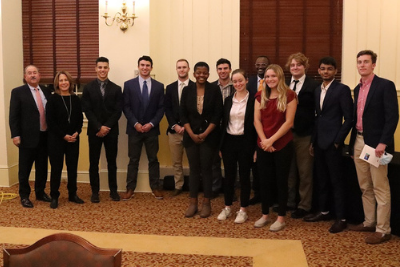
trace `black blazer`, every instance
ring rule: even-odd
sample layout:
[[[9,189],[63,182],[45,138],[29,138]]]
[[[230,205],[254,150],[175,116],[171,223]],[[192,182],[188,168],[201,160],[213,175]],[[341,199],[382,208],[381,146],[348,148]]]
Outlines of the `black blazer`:
[[[304,83],[300,92],[298,95],[298,103],[294,121],[294,127],[293,132],[300,136],[312,135],[314,126],[315,114],[315,99],[314,92],[316,87],[320,85],[320,83],[307,76],[306,77]],[[286,82],[289,86],[291,80],[291,76]]]
[[[84,87],[82,97],[82,108],[88,120],[88,126],[87,135],[96,135],[102,126],[107,126],[111,129],[108,135],[119,135],[119,130],[118,121],[122,113],[122,92],[121,87],[108,80],[105,91],[104,99],[101,93],[99,84],[97,79],[90,82]]]
[[[221,121],[223,105],[221,92],[219,86],[207,82],[205,85],[204,101],[202,114],[199,114],[197,110],[197,91],[196,84],[194,83],[184,88],[181,95],[180,116],[182,125],[189,123],[193,132],[197,134],[204,132],[210,123],[214,123],[217,127],[206,137],[205,142],[217,148],[220,140],[219,136],[220,122]],[[186,131],[185,132],[183,138],[183,146],[188,147],[195,144]]]
[[[124,83],[123,99],[124,103],[123,107],[123,111],[127,119],[127,127],[126,132],[127,134],[155,136],[160,135],[159,124],[164,114],[164,85],[156,80],[151,79],[151,89],[149,99],[149,103],[147,107],[143,107],[142,100],[142,96],[139,83],[139,79],[137,76],[136,78],[129,80]],[[143,125],[151,122],[154,126],[148,133],[138,133],[134,127],[137,122]]]
[[[243,146],[254,152],[257,141],[257,136],[256,131],[254,125],[254,106],[255,98],[250,95],[249,93],[249,97],[247,101],[244,122],[244,142],[247,143]],[[224,142],[230,117],[230,112],[232,107],[233,99],[233,95],[226,98],[223,109],[223,115],[221,127],[221,139],[219,149],[222,150]]]
[[[174,133],[176,132],[171,128],[172,126],[178,124],[176,125],[182,126],[179,113],[179,100],[178,89],[179,85],[177,80],[166,87],[166,92],[164,100],[165,114],[166,117],[169,125],[168,124],[167,132]],[[190,85],[194,84],[194,82],[190,80],[188,85]]]
[[[386,151],[390,153],[394,153],[394,135],[397,125],[399,119],[399,115],[397,95],[395,84],[391,81],[378,77],[376,74],[371,84],[369,92],[366,101],[362,118],[363,122],[363,132],[364,142],[368,145],[375,148],[380,142],[387,145]],[[357,104],[360,87],[358,84],[354,90],[354,105],[353,114],[354,118],[353,129],[351,135],[350,146],[351,150],[353,149],[357,133],[357,131],[355,127],[357,122]]]
[[[247,85],[247,90],[249,91],[250,95],[250,97],[254,98],[255,95],[258,91],[258,75],[249,77]]]
[[[349,87],[335,80],[330,86],[324,99],[322,111],[320,107],[321,86],[317,87],[315,91],[315,99],[316,119],[313,137],[312,138],[312,143],[317,144],[321,149],[325,149],[334,144],[342,145],[353,124],[353,100],[351,96],[351,92]]]
[[[9,117],[9,124],[12,138],[20,136],[21,140],[20,147],[27,148],[32,148],[36,147],[39,143],[40,135],[40,114],[33,96],[31,91],[28,85],[24,85],[13,89],[11,93]],[[44,86],[40,86],[40,88],[43,92],[46,99],[48,101],[51,95],[50,90]]]

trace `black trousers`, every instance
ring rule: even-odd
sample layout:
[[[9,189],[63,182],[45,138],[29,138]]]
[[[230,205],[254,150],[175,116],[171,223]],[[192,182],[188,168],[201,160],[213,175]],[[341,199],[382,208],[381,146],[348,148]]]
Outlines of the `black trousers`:
[[[143,144],[145,145],[146,152],[148,160],[148,166],[150,185],[151,189],[154,190],[159,189],[160,185],[159,181],[160,175],[159,164],[158,160],[157,155],[159,149],[159,145],[158,136],[148,136],[145,134],[137,135],[129,134],[128,139],[128,153],[130,160],[128,165],[127,176],[127,189],[135,190],[137,183],[138,171],[142,148]]]
[[[196,144],[186,147],[186,151],[189,163],[190,172],[189,177],[189,194],[191,198],[197,198],[200,186],[200,180],[202,179],[203,184],[204,198],[212,198],[212,183],[213,179],[212,170],[212,163],[217,149],[206,143]]]
[[[118,150],[118,135],[107,135],[104,137],[98,137],[95,135],[88,135],[89,147],[89,157],[90,165],[89,170],[90,182],[91,188],[93,193],[98,193],[100,188],[99,173],[99,161],[101,153],[101,149],[103,142],[107,161],[108,175],[108,183],[110,191],[117,191],[117,166],[116,161]]]
[[[70,143],[60,139],[59,137],[49,137],[49,145],[52,149],[49,149],[49,155],[51,167],[51,171],[50,186],[51,190],[50,194],[52,198],[56,199],[60,196],[59,190],[64,160],[64,154],[65,156],[65,161],[67,168],[68,185],[67,185],[69,196],[71,197],[76,195],[77,187],[77,170],[79,155],[79,137],[75,143]]]
[[[278,216],[286,216],[286,210],[288,194],[288,178],[291,162],[293,156],[294,150],[293,142],[291,140],[284,148],[278,151],[270,153],[271,152],[266,152],[259,148],[257,148],[257,160],[260,179],[260,193],[262,205],[262,214],[266,215],[269,214],[269,208],[272,203],[272,191],[275,190],[275,186],[274,182],[276,181],[276,185],[278,193]]]
[[[45,189],[48,173],[48,162],[47,139],[47,132],[40,132],[40,140],[38,146],[34,148],[29,148],[19,147],[19,171],[18,175],[19,181],[19,194],[22,200],[24,198],[29,198],[31,190],[29,183],[29,176],[34,162],[35,164],[35,195],[41,197],[43,194]]]
[[[253,151],[245,146],[244,137],[243,135],[237,136],[226,134],[225,140],[221,150],[222,154],[225,172],[224,185],[224,189],[225,205],[230,206],[232,205],[235,187],[236,176],[237,172],[237,165],[239,165],[239,177],[241,189],[240,198],[241,207],[246,207],[249,205],[250,191],[250,185],[251,187],[250,178],[250,170],[252,163],[253,155]]]
[[[343,171],[343,160],[341,152],[342,151],[341,147],[337,148],[332,144],[331,146],[326,149],[322,149],[316,144],[314,148],[314,152],[316,171],[316,181],[318,196],[318,205],[321,212],[329,211],[329,199],[330,193],[333,197],[334,207],[337,219],[345,219],[345,209]]]

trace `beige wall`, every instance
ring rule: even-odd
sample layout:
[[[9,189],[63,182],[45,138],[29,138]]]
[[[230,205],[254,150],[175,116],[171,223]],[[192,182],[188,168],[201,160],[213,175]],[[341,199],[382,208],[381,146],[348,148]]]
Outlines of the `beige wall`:
[[[370,49],[378,54],[378,59],[375,73],[380,76],[391,80],[395,82],[399,97],[400,93],[400,19],[398,16],[400,13],[400,1],[396,0],[344,0],[343,33],[343,56],[342,60],[343,64],[342,77],[342,81],[353,89],[358,83],[360,78],[356,68],[356,54],[361,50]],[[396,151],[400,151],[400,130],[398,126],[395,136]]]

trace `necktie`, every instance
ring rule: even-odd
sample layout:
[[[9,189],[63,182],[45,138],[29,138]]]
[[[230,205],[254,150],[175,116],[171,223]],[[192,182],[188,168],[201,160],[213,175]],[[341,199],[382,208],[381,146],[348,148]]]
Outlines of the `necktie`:
[[[103,82],[101,82],[100,88],[102,96],[104,97],[105,93],[105,83]]]
[[[143,83],[142,92],[142,97],[144,109],[145,107],[146,109],[149,101],[148,90],[147,83],[145,80]]]
[[[185,85],[182,81],[180,84],[180,85],[178,93],[179,100],[179,104],[180,102],[182,91]]]
[[[46,131],[47,129],[46,119],[45,116],[45,112],[41,96],[38,88],[34,88],[34,89],[36,93],[36,99],[39,112],[40,116],[40,130],[42,131]]]
[[[264,84],[262,83],[264,83],[264,79],[261,79],[259,82],[258,91],[260,91],[264,88]]]
[[[294,80],[294,84],[293,91],[296,92],[296,88],[297,84],[299,81],[300,80]]]

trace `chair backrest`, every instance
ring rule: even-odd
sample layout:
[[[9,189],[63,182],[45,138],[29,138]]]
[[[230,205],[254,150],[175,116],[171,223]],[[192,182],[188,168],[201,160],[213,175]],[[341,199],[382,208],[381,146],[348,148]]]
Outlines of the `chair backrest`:
[[[16,249],[10,249],[4,248],[3,251],[4,267],[93,267],[121,267],[121,249],[103,249],[95,246],[83,238],[69,233],[58,233],[43,238],[38,241],[29,247]]]

